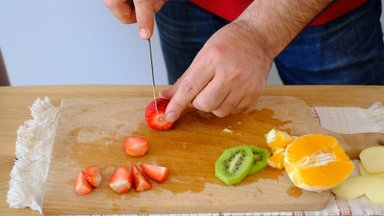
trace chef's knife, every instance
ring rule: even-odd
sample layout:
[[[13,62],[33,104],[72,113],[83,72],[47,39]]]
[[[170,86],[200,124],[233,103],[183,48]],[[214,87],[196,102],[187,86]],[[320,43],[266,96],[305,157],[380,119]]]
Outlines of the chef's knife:
[[[158,117],[158,108],[156,98],[156,91],[155,87],[156,89],[155,77],[153,65],[152,51],[150,38],[149,40],[148,38],[149,51],[150,59],[151,72],[152,84],[152,91],[155,105],[156,115],[156,120]]]

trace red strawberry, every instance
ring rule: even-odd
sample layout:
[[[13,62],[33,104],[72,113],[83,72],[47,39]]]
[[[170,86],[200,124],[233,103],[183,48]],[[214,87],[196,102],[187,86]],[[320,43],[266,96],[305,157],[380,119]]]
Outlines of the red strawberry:
[[[165,111],[167,106],[169,102],[167,99],[161,98],[157,98],[156,100],[158,111],[158,116],[156,115],[155,100],[152,100],[147,106],[145,112],[145,116],[147,124],[147,125],[153,129],[158,130],[167,130],[171,128],[173,126],[174,122],[169,122],[165,120]]]
[[[100,186],[102,179],[99,168],[95,165],[91,165],[87,167],[86,166],[85,172],[85,176],[88,182],[95,187],[96,187]]]
[[[143,174],[135,165],[132,165],[133,183],[134,189],[137,191],[143,191],[148,190],[152,188],[152,186],[148,179]]]
[[[128,192],[132,185],[132,180],[133,182],[132,175],[129,171],[129,170],[123,167],[120,167],[116,169],[116,170],[113,174],[109,180],[109,184],[110,188],[120,194]]]
[[[93,187],[86,179],[85,175],[83,171],[80,171],[74,183],[74,189],[77,193],[85,195],[91,193],[93,191]]]
[[[169,168],[155,165],[146,164],[142,164],[140,165],[145,174],[155,181],[159,182],[160,183],[164,182],[168,177],[170,172]]]
[[[125,140],[124,147],[125,151],[128,155],[136,157],[138,156],[142,156],[147,152],[148,148],[148,141],[144,138],[132,136],[130,136]]]

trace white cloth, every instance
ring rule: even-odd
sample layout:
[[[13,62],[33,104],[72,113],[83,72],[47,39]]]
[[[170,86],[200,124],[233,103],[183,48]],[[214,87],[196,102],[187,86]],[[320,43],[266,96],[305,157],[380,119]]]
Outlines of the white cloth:
[[[376,102],[367,109],[355,107],[332,107],[326,106],[316,107],[312,107],[311,110],[312,113],[319,125],[331,131],[343,134],[371,133],[384,133],[384,108],[380,102]]]
[[[10,185],[7,196],[7,203],[13,208],[23,208],[28,207],[41,213],[42,213],[43,203],[43,197],[45,185],[47,179],[54,137],[56,133],[58,108],[52,105],[47,97],[43,100],[39,99],[36,100],[30,109],[31,111],[32,119],[25,121],[23,125],[20,126],[17,132],[16,151],[16,159],[10,175],[11,175]]]

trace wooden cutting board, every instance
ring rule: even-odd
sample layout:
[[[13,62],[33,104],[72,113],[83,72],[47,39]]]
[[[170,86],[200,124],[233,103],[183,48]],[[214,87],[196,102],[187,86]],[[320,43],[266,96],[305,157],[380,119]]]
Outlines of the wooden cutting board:
[[[334,134],[343,144],[347,151],[355,152],[364,147],[365,136],[357,136],[353,139],[358,142],[345,143],[345,137],[327,131],[316,124],[304,102],[292,97],[263,97],[245,113],[222,118],[217,118],[210,114],[203,113],[189,108],[170,131],[156,131],[149,129],[144,120],[144,110],[151,98],[109,99],[64,99],[62,103],[44,199],[44,214],[70,214],[173,213],[288,211],[295,210],[315,210],[324,208],[330,196],[330,191],[319,193],[303,191],[294,186],[284,171],[268,168],[262,172],[247,178],[237,186],[226,186],[214,176],[214,162],[226,148],[244,144],[265,146],[265,135],[271,128],[280,128],[294,135],[300,135],[310,133]],[[163,184],[153,183],[153,190],[142,192],[131,191],[124,195],[119,195],[108,188],[108,180],[116,167],[125,166],[130,169],[131,164],[152,163],[169,167],[171,171],[169,179]],[[73,189],[73,182],[78,172],[93,163],[101,167],[103,179],[102,186],[86,196],[76,194]],[[127,156],[122,147],[124,140],[129,135],[143,136],[149,140],[150,148],[145,156],[137,158]]]

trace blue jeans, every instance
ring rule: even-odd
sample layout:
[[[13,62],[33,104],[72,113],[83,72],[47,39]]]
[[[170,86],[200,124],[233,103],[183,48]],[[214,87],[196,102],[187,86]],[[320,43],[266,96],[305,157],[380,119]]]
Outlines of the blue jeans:
[[[324,25],[305,28],[276,58],[275,62],[280,76],[284,84],[335,84],[374,85],[384,85],[384,50],[383,35],[380,22],[381,8],[381,0],[368,0],[364,5],[353,11]],[[181,76],[191,63],[198,52],[212,34],[229,22],[200,8],[187,1],[169,1],[156,16],[156,20],[159,31],[161,44],[168,74],[169,83],[172,84]]]

